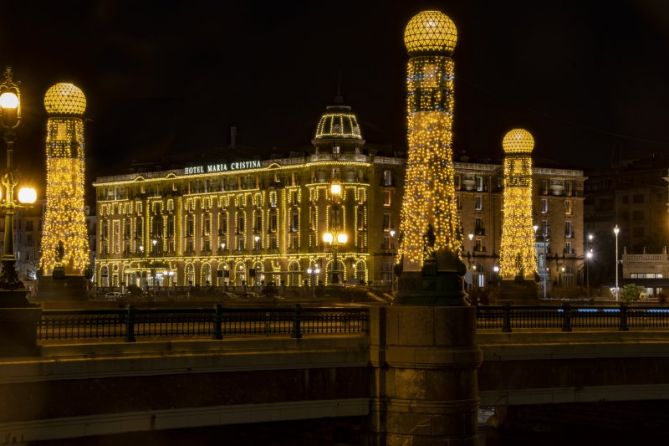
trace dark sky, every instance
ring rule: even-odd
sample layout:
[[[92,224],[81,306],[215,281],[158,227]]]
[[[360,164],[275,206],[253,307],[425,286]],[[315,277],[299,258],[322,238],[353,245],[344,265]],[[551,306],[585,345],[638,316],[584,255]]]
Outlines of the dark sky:
[[[0,21],[0,65],[13,65],[16,78],[22,81],[24,116],[17,146],[23,170],[43,170],[45,117],[41,98],[50,84],[60,81],[74,81],[88,96],[87,144],[89,177],[124,173],[132,160],[149,160],[177,153],[194,160],[217,149],[224,157],[229,125],[238,125],[240,143],[247,148],[247,157],[307,148],[320,114],[333,97],[340,70],[345,99],[358,114],[367,142],[402,149],[405,144],[405,52],[402,40],[403,28],[411,16],[423,9],[438,8],[448,14],[457,24],[455,146],[476,158],[499,158],[501,136],[512,126],[524,126],[535,134],[539,164],[581,168],[609,165],[614,158],[664,152],[669,141],[666,126],[669,97],[669,4],[661,0],[555,1],[507,2],[474,0],[431,2],[303,1],[186,2],[124,2],[113,0],[71,2],[4,1]]]

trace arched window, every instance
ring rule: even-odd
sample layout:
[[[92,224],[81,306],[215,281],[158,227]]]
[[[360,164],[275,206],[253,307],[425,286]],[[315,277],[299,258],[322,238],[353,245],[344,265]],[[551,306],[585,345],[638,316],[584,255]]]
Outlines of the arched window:
[[[184,285],[187,286],[194,286],[195,284],[195,277],[194,268],[192,264],[187,264],[185,267],[185,272],[184,277],[185,281]]]
[[[201,272],[201,281],[200,285],[203,286],[211,286],[212,284],[212,279],[211,268],[210,264],[206,263],[202,265]]]
[[[301,276],[300,265],[298,261],[294,261],[290,263],[289,268],[288,281],[287,286],[301,286]]]

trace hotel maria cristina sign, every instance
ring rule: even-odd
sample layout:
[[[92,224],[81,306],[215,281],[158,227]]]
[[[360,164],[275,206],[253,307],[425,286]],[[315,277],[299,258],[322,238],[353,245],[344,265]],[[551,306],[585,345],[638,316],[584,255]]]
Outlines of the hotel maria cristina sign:
[[[189,175],[211,173],[243,170],[250,169],[261,168],[261,162],[258,160],[250,160],[248,161],[240,161],[228,163],[224,163],[210,164],[186,167],[184,169],[184,174]]]

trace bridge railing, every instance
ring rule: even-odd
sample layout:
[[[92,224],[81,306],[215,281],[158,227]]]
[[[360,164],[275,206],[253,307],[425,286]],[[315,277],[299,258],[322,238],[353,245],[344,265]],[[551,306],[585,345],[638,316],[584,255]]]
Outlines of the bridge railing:
[[[87,340],[113,338],[122,338],[129,342],[142,338],[181,337],[222,339],[227,336],[270,336],[275,335],[299,338],[305,335],[368,333],[369,329],[369,314],[367,308],[355,307],[340,308],[334,307],[303,307],[296,305],[292,307],[245,308],[233,308],[217,305],[211,308],[155,309],[139,309],[129,306],[124,309],[102,310],[44,310],[38,329],[38,339],[42,341],[57,340]]]
[[[622,305],[617,307],[607,306],[572,306],[568,303],[560,306],[477,306],[477,330],[498,330],[509,333],[515,329],[555,329],[565,331],[571,331],[575,329],[602,329],[626,331],[632,329],[669,329],[669,307],[634,306]]]

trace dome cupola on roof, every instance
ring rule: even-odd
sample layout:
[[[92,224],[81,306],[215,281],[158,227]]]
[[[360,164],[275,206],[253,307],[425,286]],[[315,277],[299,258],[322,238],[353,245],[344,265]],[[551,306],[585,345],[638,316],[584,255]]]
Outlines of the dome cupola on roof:
[[[54,115],[83,115],[86,109],[86,98],[82,90],[72,83],[57,83],[50,87],[45,94],[44,99],[44,104],[48,113]]]
[[[325,113],[321,116],[316,129],[315,140],[328,139],[351,139],[362,140],[360,128],[356,116],[351,110],[350,106],[340,105],[328,106]]]
[[[457,43],[457,30],[453,21],[445,14],[440,11],[432,10],[417,13],[408,23],[405,29],[404,36],[404,42],[409,54],[422,53],[452,53]]]
[[[502,145],[505,153],[532,153],[534,146],[534,139],[531,133],[525,129],[517,128],[510,130],[503,138]]]

